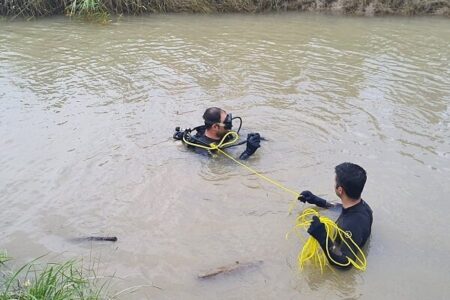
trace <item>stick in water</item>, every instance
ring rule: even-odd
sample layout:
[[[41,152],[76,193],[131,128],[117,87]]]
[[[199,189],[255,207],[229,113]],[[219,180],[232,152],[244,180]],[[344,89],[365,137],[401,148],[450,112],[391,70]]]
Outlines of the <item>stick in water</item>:
[[[104,237],[100,236],[89,236],[87,237],[82,237],[73,239],[73,241],[77,242],[90,241],[106,241],[115,242],[119,239],[117,237],[113,236],[109,237],[109,236]]]
[[[263,263],[262,259],[257,261],[249,262],[242,262],[236,261],[235,263],[228,265],[209,270],[209,271],[198,274],[198,278],[206,278],[218,275],[218,274],[231,272],[239,269],[257,266]]]
[[[99,237],[91,236],[86,238],[88,239],[86,240],[91,241],[107,241],[116,242],[118,240],[117,237],[113,236],[115,237]]]

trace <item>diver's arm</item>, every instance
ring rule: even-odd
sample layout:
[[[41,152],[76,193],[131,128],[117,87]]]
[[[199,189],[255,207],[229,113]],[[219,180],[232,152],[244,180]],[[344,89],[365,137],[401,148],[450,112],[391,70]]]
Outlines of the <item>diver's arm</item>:
[[[334,207],[334,204],[329,202],[326,200],[315,195],[309,191],[303,191],[298,198],[298,200],[304,203],[307,202],[311,204],[313,204],[319,207],[325,208],[329,208]]]
[[[352,266],[349,259],[355,260],[355,257],[350,249],[344,244],[339,247],[332,241],[328,237],[328,251],[326,250],[327,248],[326,240],[319,242],[322,249],[325,253],[330,264],[336,267],[343,269],[350,269]]]
[[[247,154],[247,153],[245,150],[239,157],[240,160],[244,160],[248,159],[251,155]]]
[[[261,142],[260,134],[258,133],[251,133],[247,135],[246,150],[240,155],[239,159],[244,160],[248,159],[251,155],[253,155],[260,146],[260,140]]]
[[[346,245],[342,240],[339,245],[331,240],[327,235],[325,227],[323,223],[321,223],[318,217],[314,216],[311,224],[307,232],[318,241],[327,258],[331,265],[343,269],[350,269],[352,266],[350,259],[354,261],[356,260],[355,254],[357,250],[353,249],[350,249],[351,245],[349,240]],[[361,236],[360,231],[355,227],[353,231],[346,228],[347,230],[343,228],[345,231],[350,231],[352,234],[352,238],[355,243],[359,245],[361,241]]]

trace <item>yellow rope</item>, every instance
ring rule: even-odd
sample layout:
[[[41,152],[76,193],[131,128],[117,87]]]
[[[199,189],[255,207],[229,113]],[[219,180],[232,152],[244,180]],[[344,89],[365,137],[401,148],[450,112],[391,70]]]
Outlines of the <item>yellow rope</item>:
[[[356,268],[362,271],[365,271],[367,264],[365,255],[358,245],[353,240],[350,234],[338,227],[336,223],[327,217],[319,215],[317,211],[311,208],[309,208],[297,217],[295,226],[292,231],[298,231],[299,228],[308,229],[311,223],[312,216],[318,216],[320,220],[325,226],[327,234],[326,247],[326,254],[321,248],[317,240],[312,237],[308,238],[298,257],[299,266],[302,270],[307,261],[312,260],[314,264],[319,266],[322,272],[324,267],[328,264],[328,258],[335,264],[339,266],[345,267],[351,264]],[[239,138],[238,132],[231,131],[224,135],[224,136],[218,144],[212,143],[209,146],[193,143],[185,139],[183,134],[183,142],[189,145],[211,151],[217,151],[260,178],[291,194],[295,196],[295,200],[290,204],[290,213],[301,194],[286,187],[282,184],[262,174],[238,160],[221,149],[227,146],[234,144]],[[334,261],[329,252],[328,247],[328,242],[330,238],[334,242],[338,236],[343,243],[347,246],[355,257],[356,261],[348,257],[348,262],[344,264]],[[353,244],[359,255],[359,257],[350,246],[347,240]],[[227,136],[233,136],[232,140],[225,142]],[[288,237],[289,233],[285,236]]]
[[[235,143],[239,138],[238,132],[230,131],[224,136],[218,144],[213,143],[208,146],[201,145],[187,141],[183,135],[183,140],[186,144],[197,147],[207,150],[211,151],[212,150],[216,150],[220,153],[232,160],[236,163],[262,179],[295,196],[295,201],[300,195],[300,193],[286,187],[280,183],[260,173],[254,169],[250,167],[239,161],[222,150],[222,148]],[[231,141],[224,143],[225,139],[230,135],[234,137]]]
[[[213,143],[212,143],[208,146],[195,143],[193,143],[185,139],[185,135],[183,133],[183,142],[189,145],[207,150],[218,150],[219,148],[223,148],[230,145],[234,144],[239,138],[239,136],[237,132],[233,131],[228,131],[223,137],[217,145]],[[225,141],[228,136],[233,136],[232,140],[228,141],[230,142],[225,142]]]
[[[325,225],[327,235],[326,244],[326,252],[323,251],[320,246],[318,241],[310,235],[298,256],[298,261],[300,269],[302,269],[307,261],[312,261],[312,263],[319,266],[322,272],[324,267],[328,264],[328,259],[334,264],[338,266],[345,267],[349,266],[350,264],[358,270],[365,271],[367,266],[367,260],[362,250],[353,240],[350,233],[343,230],[332,220],[324,216],[320,216],[318,212],[311,208],[306,208],[297,218],[295,227],[286,236],[288,239],[289,234],[293,232],[297,233],[300,228],[307,230],[311,224],[313,216],[317,216],[321,222]],[[330,240],[334,242],[338,237],[352,253],[355,258],[355,261],[347,256],[348,262],[344,264],[334,260],[330,254],[328,244]],[[356,253],[350,245],[350,243],[355,247]]]
[[[297,198],[301,195],[299,193],[293,190],[286,187],[280,183],[262,174],[250,167],[237,160],[233,157],[231,156],[227,153],[220,149],[217,149],[220,153],[224,155],[238,164],[248,170],[262,179],[266,180],[267,182],[271,183],[281,189],[295,196],[297,200]]]

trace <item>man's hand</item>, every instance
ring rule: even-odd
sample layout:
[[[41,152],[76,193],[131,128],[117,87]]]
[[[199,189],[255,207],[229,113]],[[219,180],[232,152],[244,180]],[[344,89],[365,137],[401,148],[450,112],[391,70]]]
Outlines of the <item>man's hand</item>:
[[[254,153],[260,146],[260,144],[261,138],[259,133],[249,133],[247,137],[247,150],[250,150],[251,153],[249,153],[250,155]]]
[[[241,154],[240,159],[246,159],[254,153],[260,146],[260,144],[261,138],[259,133],[249,133],[247,137],[246,150]]]
[[[298,199],[300,201],[304,203],[306,202],[320,207],[327,208],[334,206],[334,205],[319,197],[318,197],[309,191],[302,191]]]
[[[300,201],[304,203],[307,202],[307,203],[316,205],[318,201],[317,202],[318,197],[313,194],[312,192],[308,191],[302,191],[298,199]]]
[[[324,224],[320,222],[319,218],[317,216],[313,216],[312,219],[312,221],[309,228],[307,232],[313,237],[320,243],[322,243],[326,241],[326,231],[325,226]]]

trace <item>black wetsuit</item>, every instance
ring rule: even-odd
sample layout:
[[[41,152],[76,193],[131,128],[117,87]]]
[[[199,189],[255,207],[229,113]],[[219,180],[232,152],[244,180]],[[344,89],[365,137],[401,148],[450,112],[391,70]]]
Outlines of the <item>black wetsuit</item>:
[[[361,202],[349,208],[342,208],[342,212],[335,223],[342,229],[351,233],[351,236],[354,242],[361,248],[365,245],[371,233],[371,229],[373,220],[372,210],[365,201],[361,200]],[[348,257],[355,261],[355,257],[352,252],[343,241],[337,239],[334,243],[329,240],[328,246],[330,255],[333,261],[328,256],[328,259],[332,265],[344,268],[349,268],[352,266],[349,262]],[[322,248],[326,253],[326,239],[321,239],[319,242]],[[358,254],[355,246],[350,241],[346,241],[351,247],[354,253]],[[334,263],[333,260],[346,266],[340,266]]]
[[[205,135],[205,130],[203,126],[199,128],[198,128],[196,133],[193,137],[193,139],[191,136],[191,142],[205,146],[209,146],[212,143],[216,143],[216,144],[220,142],[220,140],[215,140],[210,138]],[[214,150],[207,150],[203,148],[190,145],[187,146],[192,149],[196,152],[205,155],[211,155],[216,153],[218,151]],[[237,142],[234,144],[227,147],[221,149],[225,149],[245,144],[245,140],[244,142]],[[230,136],[223,142],[227,142],[229,141],[234,137]]]
[[[220,140],[215,140],[210,138],[205,135],[206,130],[206,126],[199,126],[191,130],[192,129],[188,129],[182,132],[179,127],[176,128],[173,137],[176,140],[180,140],[187,141],[188,147],[194,150],[195,152],[206,155],[212,155],[218,150],[212,150],[204,149],[205,146],[209,148],[212,143],[220,143]],[[221,150],[230,148],[246,144],[246,149],[240,154],[239,159],[244,160],[248,158],[254,154],[256,150],[260,147],[261,138],[259,133],[249,133],[246,140],[237,141],[225,146],[221,146]],[[224,143],[228,143],[234,139],[234,136],[229,135],[225,138]],[[198,147],[191,144],[196,144],[204,147]],[[192,133],[195,132],[195,135]]]
[[[220,142],[218,140],[214,140],[210,138],[203,134],[196,134],[195,137],[196,138],[191,141],[193,142],[204,146],[208,146],[212,143],[216,143]],[[211,155],[215,153],[217,151],[215,150],[206,150],[206,149],[190,145],[187,146],[196,152],[205,155]]]

